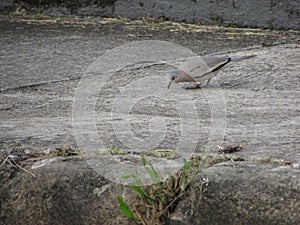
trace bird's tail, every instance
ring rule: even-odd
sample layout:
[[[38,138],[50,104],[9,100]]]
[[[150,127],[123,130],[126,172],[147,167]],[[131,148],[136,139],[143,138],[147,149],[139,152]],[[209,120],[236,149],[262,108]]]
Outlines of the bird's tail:
[[[252,58],[258,56],[256,55],[249,55],[245,56],[236,56],[230,57],[231,59],[231,61],[236,61],[234,62],[239,61],[240,61]]]

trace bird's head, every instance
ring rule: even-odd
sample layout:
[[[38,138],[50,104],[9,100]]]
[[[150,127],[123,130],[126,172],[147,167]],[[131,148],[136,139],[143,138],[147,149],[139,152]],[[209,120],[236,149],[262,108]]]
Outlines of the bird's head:
[[[179,70],[173,70],[175,71],[171,71],[169,74],[169,81],[170,79],[168,87],[169,89],[172,82],[173,82],[177,83],[179,79]]]

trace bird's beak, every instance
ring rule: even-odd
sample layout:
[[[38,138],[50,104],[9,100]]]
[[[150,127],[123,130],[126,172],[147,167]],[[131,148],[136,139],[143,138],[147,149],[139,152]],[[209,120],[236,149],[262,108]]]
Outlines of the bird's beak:
[[[172,81],[170,81],[168,85],[168,90],[170,88]]]

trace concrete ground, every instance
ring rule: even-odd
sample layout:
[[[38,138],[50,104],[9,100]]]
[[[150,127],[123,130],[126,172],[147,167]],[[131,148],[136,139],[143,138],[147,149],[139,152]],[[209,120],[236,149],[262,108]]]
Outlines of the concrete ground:
[[[189,135],[183,137],[189,153],[193,154],[202,151],[208,144],[212,150],[218,146],[239,145],[244,148],[237,154],[251,161],[242,168],[252,176],[249,166],[254,162],[259,164],[259,173],[269,174],[270,166],[258,162],[284,162],[285,166],[275,164],[271,166],[273,171],[278,170],[280,175],[289,174],[293,179],[285,181],[287,186],[291,186],[296,193],[300,193],[300,175],[299,171],[300,155],[300,69],[299,65],[300,51],[299,32],[268,31],[270,30],[207,27],[158,21],[156,20],[134,21],[107,19],[96,20],[92,19],[85,20],[73,18],[56,19],[31,17],[1,16],[0,30],[1,50],[0,68],[1,73],[0,86],[0,134],[1,149],[8,149],[17,145],[27,153],[40,152],[59,146],[82,146],[76,136],[81,132],[73,128],[74,102],[85,73],[96,59],[104,55],[107,50],[135,41],[157,40],[170,42],[191,50],[197,55],[237,55],[256,54],[255,58],[237,63],[227,67],[214,79],[208,87],[201,90],[186,91],[181,85],[174,84],[168,91],[167,72],[173,68],[162,64],[128,67],[116,72],[105,82],[97,94],[97,101],[95,107],[96,122],[90,126],[94,125],[103,147],[116,147],[130,149],[130,142],[126,131],[131,131],[134,136],[141,140],[148,140],[146,147],[160,149],[171,149],[179,146],[182,152],[181,136],[186,130]],[[173,107],[177,104],[183,109],[193,105],[196,114],[182,114]],[[151,76],[157,79],[160,84],[145,83]],[[161,134],[160,121],[165,121],[166,130]],[[300,219],[296,217],[285,224],[296,224]],[[131,93],[144,93],[148,93],[142,98]],[[151,135],[158,137],[164,136],[161,140],[151,139]],[[152,84],[156,90],[152,92],[148,92]],[[228,173],[224,178],[224,182],[230,179]],[[130,128],[126,122],[130,114]],[[213,224],[221,224],[216,220]],[[158,118],[158,122],[151,126]]]

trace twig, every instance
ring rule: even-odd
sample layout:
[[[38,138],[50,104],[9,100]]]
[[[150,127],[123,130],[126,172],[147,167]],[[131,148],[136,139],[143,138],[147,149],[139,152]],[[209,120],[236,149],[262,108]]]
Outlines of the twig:
[[[10,161],[11,159],[13,163],[19,168],[25,172],[30,174],[31,175],[36,178],[36,175],[31,172],[28,170],[27,170],[19,165],[14,159],[10,157]]]
[[[8,155],[3,161],[0,166],[0,168],[3,166],[8,159],[10,155]]]

